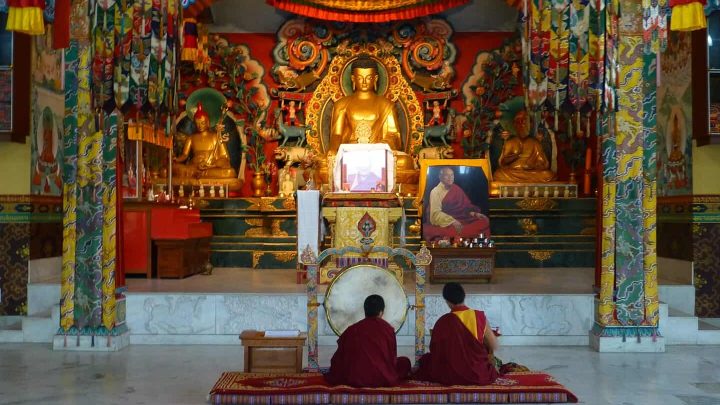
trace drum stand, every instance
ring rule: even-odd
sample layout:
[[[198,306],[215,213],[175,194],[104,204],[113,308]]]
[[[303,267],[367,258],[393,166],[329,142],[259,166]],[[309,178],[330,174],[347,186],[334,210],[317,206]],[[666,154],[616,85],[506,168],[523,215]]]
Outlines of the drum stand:
[[[306,289],[307,294],[308,356],[308,369],[312,371],[319,371],[318,352],[318,296],[317,288],[319,275],[318,271],[323,262],[333,256],[343,256],[349,253],[354,253],[364,255],[371,253],[385,253],[390,261],[395,256],[402,256],[411,263],[415,270],[415,304],[409,307],[416,311],[415,318],[415,364],[425,352],[425,286],[427,269],[432,260],[431,254],[424,242],[416,255],[405,248],[394,248],[373,246],[365,242],[362,247],[349,246],[341,248],[331,248],[324,250],[317,255],[309,245],[306,246],[301,255],[299,260],[303,267],[307,276]]]

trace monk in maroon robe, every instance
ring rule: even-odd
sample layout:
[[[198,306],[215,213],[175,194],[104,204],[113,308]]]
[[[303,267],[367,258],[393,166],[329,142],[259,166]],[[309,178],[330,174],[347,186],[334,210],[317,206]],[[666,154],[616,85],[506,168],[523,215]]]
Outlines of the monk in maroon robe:
[[[338,341],[338,348],[331,360],[331,367],[325,378],[328,383],[334,385],[349,385],[355,387],[383,387],[397,385],[408,376],[411,366],[410,360],[406,357],[397,357],[397,348],[394,328],[382,318],[385,305],[382,297],[378,295],[369,295],[364,302],[365,318],[347,328],[341,335]]]
[[[463,189],[454,183],[454,173],[451,167],[441,167],[439,175],[440,183],[431,190],[425,209],[423,225],[423,235],[425,240],[429,241],[446,238],[465,237],[477,237],[481,232],[490,237],[490,227],[489,218],[481,213],[481,209],[472,203]]]
[[[421,357],[417,372],[413,375],[413,379],[429,381],[447,385],[487,385],[493,383],[499,375],[492,360],[492,352],[497,349],[498,342],[483,312],[470,309],[464,305],[465,292],[459,283],[447,283],[443,289],[443,296],[452,312],[442,316],[435,324],[432,333],[429,352]]]

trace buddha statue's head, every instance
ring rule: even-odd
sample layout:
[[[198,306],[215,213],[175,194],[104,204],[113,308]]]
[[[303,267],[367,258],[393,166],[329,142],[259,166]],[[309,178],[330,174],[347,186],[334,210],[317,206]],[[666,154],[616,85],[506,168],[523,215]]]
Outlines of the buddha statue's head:
[[[513,119],[513,123],[517,136],[523,139],[529,136],[530,132],[530,118],[526,110],[522,109],[516,113]]]
[[[208,130],[210,126],[209,123],[209,116],[203,108],[202,103],[198,102],[196,111],[193,118],[198,132],[204,132]]]
[[[369,58],[359,58],[352,63],[351,76],[352,86],[354,91],[364,92],[377,91],[378,75],[378,70],[377,63],[373,60]]]

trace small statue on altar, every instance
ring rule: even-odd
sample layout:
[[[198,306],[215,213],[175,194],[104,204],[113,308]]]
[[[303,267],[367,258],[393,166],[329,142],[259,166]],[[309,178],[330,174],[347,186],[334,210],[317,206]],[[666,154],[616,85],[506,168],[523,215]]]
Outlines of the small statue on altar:
[[[426,110],[431,111],[432,115],[430,119],[425,126],[430,126],[443,125],[444,123],[443,111],[447,108],[447,100],[446,98],[441,106],[438,100],[434,100],[431,107],[429,101],[426,102]]]
[[[295,180],[288,169],[286,168],[283,175],[280,187],[279,197],[284,198],[292,198],[295,191]]]
[[[514,182],[527,183],[552,181],[556,176],[550,169],[550,162],[547,157],[540,142],[534,137],[530,136],[530,123],[528,114],[525,110],[521,110],[514,116],[513,123],[516,131],[516,135],[506,138],[498,162],[499,167],[493,174],[494,181],[503,182]]]
[[[294,126],[298,126],[303,124],[299,121],[298,113],[302,108],[301,103],[296,104],[294,100],[289,101],[286,106],[284,98],[281,102],[281,108],[284,113],[284,119],[285,125]]]
[[[215,129],[211,128],[208,114],[203,109],[202,103],[198,103],[193,117],[197,132],[189,136],[185,141],[182,154],[174,158],[173,173],[174,180],[182,184],[193,182],[184,180],[200,179],[217,180],[237,179],[237,173],[231,165],[228,151],[224,140],[221,135],[224,129],[223,125],[219,122]]]

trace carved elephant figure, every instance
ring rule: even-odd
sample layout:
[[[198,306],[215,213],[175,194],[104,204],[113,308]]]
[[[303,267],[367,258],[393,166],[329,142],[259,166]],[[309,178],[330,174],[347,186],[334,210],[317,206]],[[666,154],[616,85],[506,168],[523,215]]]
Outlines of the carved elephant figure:
[[[448,144],[447,139],[453,139],[454,135],[452,129],[454,124],[456,113],[454,109],[448,109],[447,121],[442,125],[424,127],[424,133],[423,144],[426,146],[432,146],[431,141],[437,139],[441,141],[443,145],[447,146]]]
[[[285,146],[286,142],[291,139],[297,139],[296,146],[301,146],[305,143],[306,139],[306,134],[307,126],[294,126],[286,125],[283,120],[282,112],[279,108],[275,110],[276,119],[276,123],[279,134],[278,139],[282,138],[281,146]]]
[[[290,166],[296,163],[300,163],[310,152],[309,150],[303,147],[297,146],[288,146],[286,147],[280,146],[273,151],[274,156],[276,161],[281,162],[285,162],[285,167]]]

